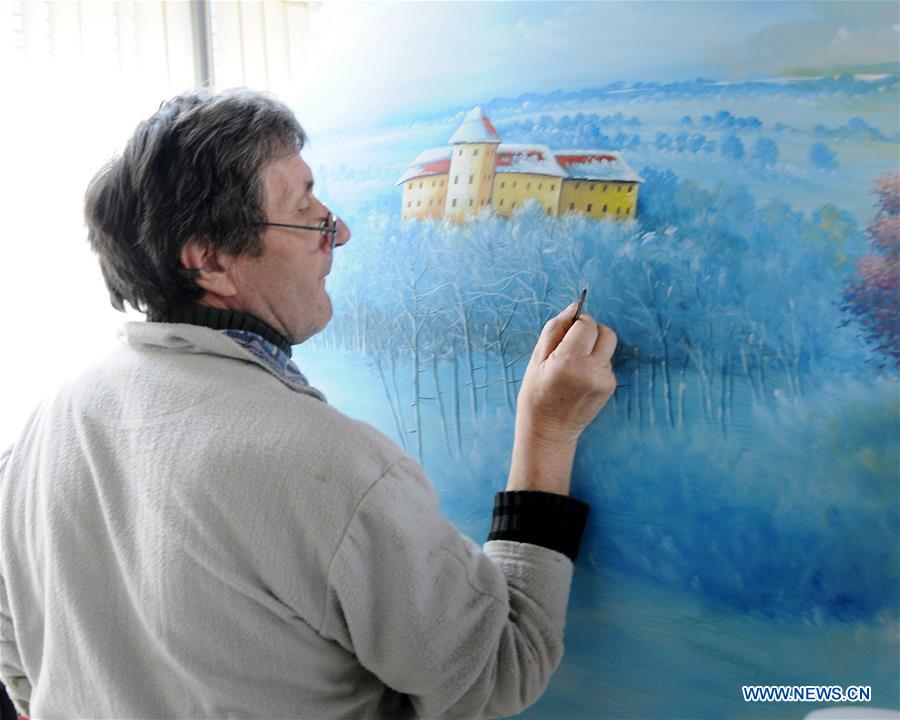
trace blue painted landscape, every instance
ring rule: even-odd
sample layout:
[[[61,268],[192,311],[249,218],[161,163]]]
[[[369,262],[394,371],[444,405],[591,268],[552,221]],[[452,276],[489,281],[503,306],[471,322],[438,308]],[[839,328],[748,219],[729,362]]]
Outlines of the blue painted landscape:
[[[684,79],[617,79],[570,89],[459,95],[459,103],[396,112],[350,131],[309,128],[316,188],[350,225],[354,239],[337,254],[328,285],[336,316],[324,332],[295,352],[302,369],[341,411],[374,423],[422,461],[451,520],[477,541],[486,538],[493,492],[504,488],[510,455],[516,392],[541,325],[589,287],[586,310],[618,332],[616,395],[581,439],[571,491],[593,505],[576,570],[568,618],[565,658],[546,695],[523,718],[801,718],[824,703],[744,703],[741,685],[871,685],[873,707],[900,709],[900,276],[900,71],[895,63],[737,79],[732,71]],[[421,150],[444,145],[474,105],[480,105],[504,142],[617,151],[642,176],[636,219],[622,222],[568,214],[555,218],[528,204],[506,219],[486,211],[465,223],[401,220],[398,179]]]

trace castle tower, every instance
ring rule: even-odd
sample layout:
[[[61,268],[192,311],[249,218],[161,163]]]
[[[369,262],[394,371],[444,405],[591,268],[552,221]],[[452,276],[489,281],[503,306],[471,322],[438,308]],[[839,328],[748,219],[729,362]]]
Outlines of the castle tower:
[[[488,118],[484,114],[480,106],[476,106],[467,115],[449,141],[452,146],[444,214],[454,220],[461,220],[467,215],[473,215],[491,204],[497,148],[502,141]]]

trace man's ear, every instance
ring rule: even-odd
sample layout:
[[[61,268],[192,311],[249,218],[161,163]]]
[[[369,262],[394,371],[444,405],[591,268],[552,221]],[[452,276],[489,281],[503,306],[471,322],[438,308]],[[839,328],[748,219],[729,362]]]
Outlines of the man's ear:
[[[197,285],[210,294],[221,297],[233,297],[237,292],[237,288],[232,277],[232,270],[234,266],[234,256],[216,249],[209,239],[201,240],[190,238],[182,247],[180,255],[181,262],[184,267],[197,270],[196,281]]]

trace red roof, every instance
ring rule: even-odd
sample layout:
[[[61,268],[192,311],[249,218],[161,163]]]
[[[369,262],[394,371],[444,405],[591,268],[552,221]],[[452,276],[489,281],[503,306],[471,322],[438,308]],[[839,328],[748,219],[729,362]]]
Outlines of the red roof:
[[[424,164],[419,170],[420,175],[425,175],[449,173],[450,164],[451,160],[448,158]]]
[[[485,128],[490,135],[498,138],[499,140],[499,135],[489,119],[486,115],[482,115],[482,121]]]
[[[518,155],[519,158],[532,158],[542,162],[545,160],[544,153],[539,150],[528,150],[528,151],[520,153],[507,152],[501,151],[497,153],[495,164],[496,167],[506,167],[512,165],[514,156]]]
[[[572,155],[556,154],[557,161],[563,166],[586,163],[594,161],[601,161],[618,162],[618,158],[614,156],[606,154],[592,154]]]

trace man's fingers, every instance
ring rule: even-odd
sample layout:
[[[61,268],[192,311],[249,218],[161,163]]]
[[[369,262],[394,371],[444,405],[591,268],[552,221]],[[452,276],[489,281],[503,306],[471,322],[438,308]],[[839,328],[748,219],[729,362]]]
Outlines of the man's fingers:
[[[597,325],[589,315],[582,313],[573,326],[569,318],[569,327],[557,347],[557,351],[565,354],[587,356],[591,354],[597,338]]]
[[[605,361],[610,361],[617,345],[617,335],[611,328],[603,324],[597,324],[598,334],[591,354]]]
[[[557,348],[570,326],[578,303],[574,301],[556,316],[547,321],[542,330],[533,352],[533,359],[543,362]]]

